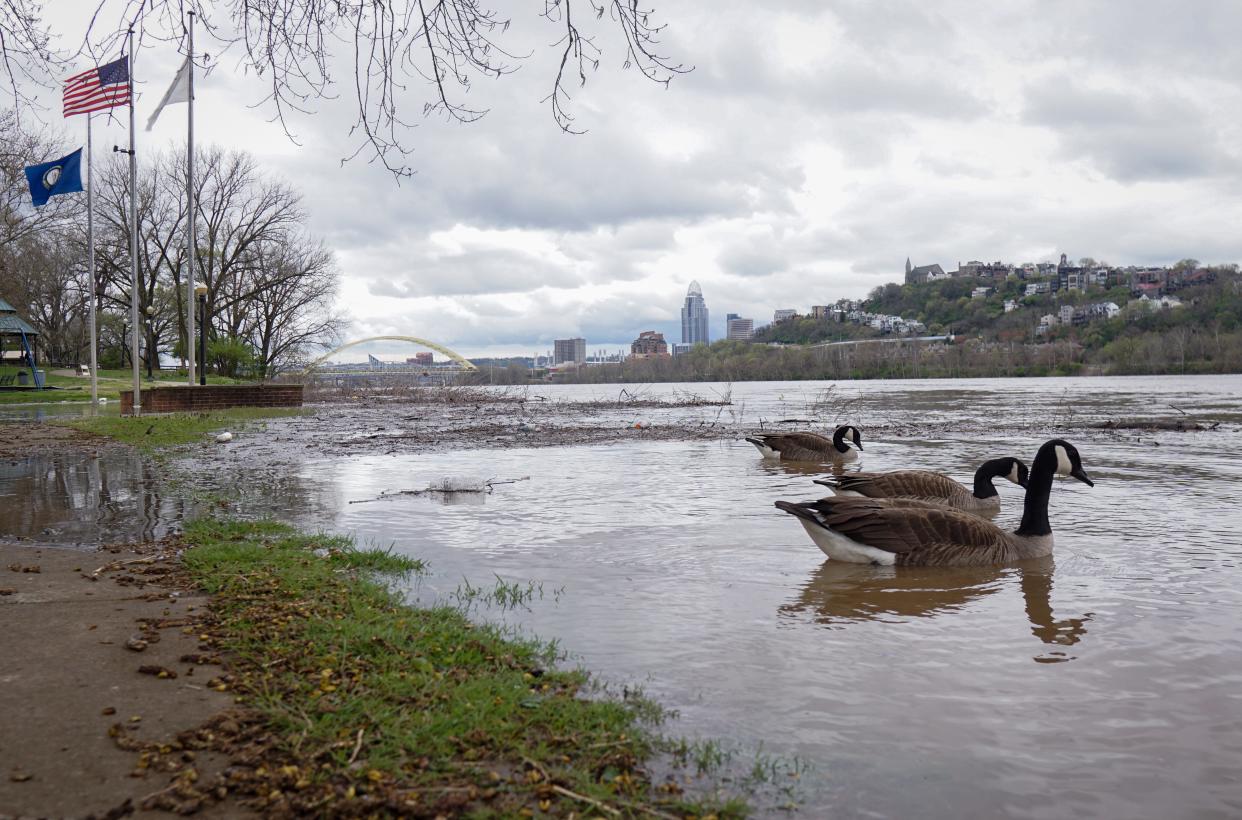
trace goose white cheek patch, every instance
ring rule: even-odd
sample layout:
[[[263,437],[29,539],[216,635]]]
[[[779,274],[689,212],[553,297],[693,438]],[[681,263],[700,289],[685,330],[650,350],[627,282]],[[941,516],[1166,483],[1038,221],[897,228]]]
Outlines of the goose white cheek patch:
[[[1061,475],[1070,475],[1073,468],[1071,460],[1067,452],[1063,446],[1057,445],[1055,449],[1058,461],[1057,468],[1057,473]]]

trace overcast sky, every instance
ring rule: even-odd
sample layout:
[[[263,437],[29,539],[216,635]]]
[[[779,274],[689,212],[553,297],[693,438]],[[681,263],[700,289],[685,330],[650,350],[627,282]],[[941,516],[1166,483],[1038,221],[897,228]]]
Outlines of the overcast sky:
[[[515,74],[476,86],[470,101],[493,107],[486,119],[469,125],[419,119],[425,88],[409,88],[413,179],[398,184],[381,168],[339,159],[353,150],[346,132],[353,118],[344,103],[322,103],[314,116],[292,120],[301,145],[292,145],[259,102],[264,89],[229,57],[197,90],[197,141],[248,150],[303,191],[312,226],[335,249],[345,276],[340,300],[353,319],[350,338],[399,332],[433,339],[468,355],[532,353],[549,349],[554,338],[584,336],[589,350],[625,347],[641,330],[657,329],[679,342],[679,308],[690,280],[700,281],[717,338],[730,311],[767,323],[774,311],[859,296],[902,275],[905,260],[950,268],[972,259],[1019,262],[1090,256],[1116,264],[1242,261],[1242,48],[1242,3],[1231,0],[1093,2],[1081,0],[817,1],[652,0],[667,29],[663,52],[696,67],[665,90],[622,68],[621,43],[602,30],[603,63],[573,102],[584,136],[560,133],[541,101],[552,81],[556,27],[536,15],[540,2],[512,3],[512,44],[537,53]],[[140,53],[140,123],[153,110],[180,60],[170,46]],[[184,140],[184,105],[168,109],[152,133],[140,133],[141,149]],[[126,138],[114,125],[97,142],[97,150]],[[410,351],[395,344],[375,349],[396,356]]]

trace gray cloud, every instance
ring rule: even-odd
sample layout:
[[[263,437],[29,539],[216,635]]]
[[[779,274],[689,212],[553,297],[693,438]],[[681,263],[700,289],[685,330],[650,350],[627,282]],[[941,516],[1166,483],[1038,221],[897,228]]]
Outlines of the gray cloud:
[[[526,292],[542,287],[574,287],[583,283],[583,278],[559,262],[529,253],[507,249],[481,248],[459,253],[441,255],[435,251],[414,254],[406,270],[396,271],[369,279],[369,292],[377,296],[404,298],[421,296],[464,295],[504,292]],[[355,270],[355,275],[369,276],[364,270]]]
[[[1187,99],[1163,91],[1124,92],[1090,87],[1065,77],[1059,77],[1027,87],[1024,122],[1046,127],[1059,134],[1063,157],[1088,160],[1108,176],[1123,182],[1176,179],[1237,172],[1239,159],[1226,146],[1211,113]]]

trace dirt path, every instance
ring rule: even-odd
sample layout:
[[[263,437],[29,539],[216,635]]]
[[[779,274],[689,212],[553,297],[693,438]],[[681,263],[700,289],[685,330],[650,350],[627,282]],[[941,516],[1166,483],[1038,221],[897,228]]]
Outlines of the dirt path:
[[[133,563],[87,578],[109,562],[145,560],[135,553],[85,552],[0,544],[0,697],[0,817],[121,817],[140,808],[145,798],[168,787],[169,775],[144,768],[139,753],[118,748],[148,741],[168,742],[179,732],[193,728],[232,705],[232,698],[205,685],[218,668],[185,662],[182,657],[198,652],[197,636],[183,633],[184,618],[207,599],[160,587],[147,580],[158,576],[162,562],[146,555],[147,563]],[[225,758],[205,752],[191,753],[201,777],[223,769]],[[225,817],[247,816],[239,807],[223,803],[198,816]],[[163,667],[177,677],[138,672],[142,666]],[[139,652],[126,646],[135,637],[146,646]],[[160,812],[141,812],[143,817],[170,816]],[[147,576],[134,574],[137,568],[155,573]]]

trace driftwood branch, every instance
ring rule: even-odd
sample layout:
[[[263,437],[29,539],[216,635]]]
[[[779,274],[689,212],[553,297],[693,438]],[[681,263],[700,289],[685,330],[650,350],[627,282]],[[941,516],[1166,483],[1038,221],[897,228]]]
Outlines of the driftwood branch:
[[[490,494],[495,486],[530,480],[529,475],[518,478],[510,479],[503,479],[491,478],[481,482],[459,484],[451,479],[444,479],[423,489],[409,489],[390,491],[385,491],[375,498],[351,500],[350,504],[373,502],[399,496],[418,496],[436,494]]]

